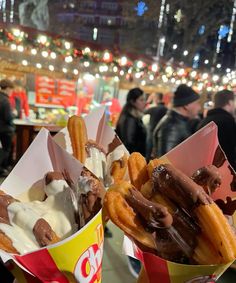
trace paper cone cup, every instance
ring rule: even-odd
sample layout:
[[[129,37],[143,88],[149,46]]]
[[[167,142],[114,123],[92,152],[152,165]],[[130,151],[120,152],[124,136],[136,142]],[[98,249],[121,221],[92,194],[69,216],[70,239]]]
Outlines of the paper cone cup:
[[[105,109],[106,108],[102,107],[95,110],[89,114],[84,117],[85,124],[86,126],[88,139],[90,139],[97,142],[98,145],[103,146],[106,152],[109,152],[109,145],[111,145],[115,138],[118,144],[122,144],[119,140],[112,128],[107,125],[105,115]],[[55,135],[53,139],[58,144],[64,149],[71,154],[73,153],[71,145],[71,143],[67,127],[65,127],[65,128]]]
[[[116,147],[121,146],[126,153],[128,154],[127,150],[118,137],[113,129],[107,124],[105,116],[105,107],[100,107],[84,117],[84,119],[87,131],[88,139],[95,141],[95,142],[105,150],[106,154],[111,153]],[[54,141],[69,153],[71,154],[73,153],[70,139],[69,134],[67,128],[63,128],[59,133],[54,136]]]
[[[95,282],[101,282],[101,269],[103,250],[103,231],[101,214],[101,210],[94,218],[75,234],[53,245],[48,246],[21,256],[8,254],[0,250],[0,256],[15,276],[16,276],[18,283],[58,282],[59,283],[80,282],[84,283]],[[39,200],[43,198],[43,179],[45,174],[50,171],[68,172],[73,182],[77,181],[84,166],[54,142],[47,130],[42,129],[29,148],[8,177],[2,184],[1,189],[15,197],[21,200]]]
[[[212,196],[215,201],[219,200],[226,201],[227,197],[231,199],[236,198],[235,173],[229,164],[221,148],[220,148],[217,136],[217,126],[212,122],[200,130],[188,139],[169,152],[161,158],[166,162],[171,163],[190,177],[197,169],[207,165],[214,164],[218,169],[222,177],[222,184]],[[145,267],[150,283],[190,283],[215,282],[232,263],[232,262],[221,265],[191,265],[179,264],[164,260],[159,257],[152,254],[141,251],[129,238],[125,237],[124,246],[125,253],[135,257],[142,261]],[[231,217],[231,222],[235,227],[234,217]]]

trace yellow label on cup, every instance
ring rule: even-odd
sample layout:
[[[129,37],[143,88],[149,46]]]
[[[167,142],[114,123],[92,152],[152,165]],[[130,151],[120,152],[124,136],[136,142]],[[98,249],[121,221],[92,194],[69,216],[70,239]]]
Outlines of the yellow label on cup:
[[[59,246],[51,247],[48,250],[59,270],[68,278],[69,282],[94,283],[101,282],[102,258],[103,252],[103,243],[104,239],[103,234],[103,228],[102,224],[101,211],[91,221],[89,225],[81,229],[80,233],[75,237],[69,240],[62,242]]]

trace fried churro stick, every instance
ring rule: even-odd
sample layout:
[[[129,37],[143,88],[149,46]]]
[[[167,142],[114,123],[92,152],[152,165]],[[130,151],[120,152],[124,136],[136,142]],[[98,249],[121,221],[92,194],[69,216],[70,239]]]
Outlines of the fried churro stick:
[[[128,160],[128,167],[130,179],[131,182],[135,187],[136,188],[140,190],[142,185],[146,183],[148,180],[148,176],[147,167],[146,169],[147,164],[145,159],[141,154],[137,152],[132,152]]]
[[[148,232],[143,228],[142,224],[133,209],[129,205],[121,193],[112,190],[107,192],[104,201],[104,205],[109,217],[112,221],[114,223],[128,235],[132,237],[143,245],[155,250],[156,244],[152,235],[152,234]]]
[[[179,170],[168,164],[161,165],[154,169],[153,174],[154,190],[158,191],[181,207],[198,220],[202,232],[201,239],[198,235],[198,245],[196,248],[196,257],[194,258],[200,263],[204,263],[208,262],[208,264],[217,263],[226,263],[236,259],[236,238],[234,233],[227,220],[221,211],[210,197],[206,193],[201,186],[197,185],[194,181]],[[199,254],[204,254],[203,261],[199,262]],[[214,247],[215,252],[211,247],[207,250],[209,243]],[[204,242],[204,238],[206,238],[206,242]]]
[[[19,253],[14,247],[12,244],[12,242],[10,238],[1,231],[0,232],[0,249],[4,250],[6,252],[10,253],[19,254]]]
[[[69,118],[67,126],[70,138],[73,151],[73,156],[77,159],[82,163],[84,164],[87,156],[86,150],[85,146],[88,140],[86,126],[83,118],[75,115]]]
[[[112,162],[111,169],[111,175],[114,181],[114,183],[117,183],[121,181],[124,177],[127,169],[128,163],[128,159],[127,154],[124,154],[120,160],[116,160]]]

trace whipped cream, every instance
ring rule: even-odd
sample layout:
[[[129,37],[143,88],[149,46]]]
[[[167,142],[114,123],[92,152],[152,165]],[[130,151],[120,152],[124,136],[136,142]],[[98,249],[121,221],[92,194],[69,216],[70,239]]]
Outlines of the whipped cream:
[[[87,167],[96,177],[101,179],[104,180],[106,173],[106,156],[102,151],[95,147],[91,147],[89,150],[90,155],[85,161],[85,167]]]
[[[63,180],[54,180],[45,186],[45,191],[48,196],[45,201],[35,201],[23,203],[24,202],[14,202],[7,206],[10,223],[11,225],[0,223],[0,228],[11,240],[15,248],[22,254],[38,249],[39,245],[37,242],[33,233],[33,229],[37,221],[41,218],[45,219],[59,238],[63,239],[73,234],[78,230],[78,226],[75,220],[75,211],[71,201],[71,195],[67,183]]]

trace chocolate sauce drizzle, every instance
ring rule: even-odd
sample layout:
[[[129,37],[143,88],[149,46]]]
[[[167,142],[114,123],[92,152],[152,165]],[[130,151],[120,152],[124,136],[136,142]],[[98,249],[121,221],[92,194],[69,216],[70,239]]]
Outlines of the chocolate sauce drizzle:
[[[221,199],[216,200],[215,202],[220,208],[223,212],[223,214],[227,215],[232,216],[236,210],[236,200],[232,200],[232,198],[231,197],[227,197],[226,200],[226,202]]]
[[[221,148],[219,147],[221,146],[218,146],[215,152],[213,160],[213,166],[214,164],[217,168],[221,168],[219,167],[223,166],[224,162],[226,161],[226,157]]]
[[[231,191],[236,192],[236,174],[233,168],[229,165],[228,168],[230,170],[231,174],[233,177],[231,184],[230,182]]]

